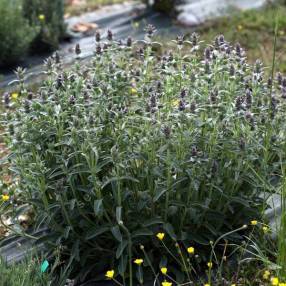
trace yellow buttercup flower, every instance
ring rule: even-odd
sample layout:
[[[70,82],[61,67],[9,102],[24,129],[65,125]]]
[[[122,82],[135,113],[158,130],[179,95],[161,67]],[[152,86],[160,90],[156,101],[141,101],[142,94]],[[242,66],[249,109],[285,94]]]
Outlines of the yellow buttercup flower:
[[[210,286],[210,284],[206,283],[208,284],[204,284],[204,286]]]
[[[251,222],[251,226],[252,224],[254,226],[258,224],[258,221],[256,220],[252,220]]]
[[[162,284],[162,286],[172,286],[172,282],[163,281]]]
[[[187,250],[189,254],[194,254],[195,250],[194,247],[188,247]]]
[[[212,268],[213,264],[212,262],[208,262],[207,264],[208,268]]]
[[[160,269],[162,274],[166,275],[167,271],[167,268],[165,267],[163,267]]]
[[[40,14],[38,17],[38,18],[40,21],[44,21],[45,19],[45,15],[44,14]]]
[[[105,276],[109,279],[113,279],[115,272],[114,270],[110,270],[106,272]]]
[[[145,261],[142,259],[135,259],[134,262],[135,264],[140,265]]]
[[[262,228],[262,229],[265,234],[269,232],[269,227],[265,226],[263,227]]]
[[[5,194],[4,194],[1,196],[3,201],[5,202],[9,200],[10,198],[10,196]]]
[[[131,88],[131,94],[137,94],[137,89],[135,88]]]
[[[158,239],[162,241],[164,239],[165,233],[157,233],[157,235],[156,235]]]
[[[286,283],[279,283],[279,286],[286,286]]]
[[[11,94],[11,96],[13,100],[17,100],[19,95],[19,94],[15,92]]]
[[[175,99],[171,101],[171,105],[174,107],[178,107],[180,103],[180,100],[179,99]]]
[[[271,271],[265,270],[263,274],[263,279],[268,280],[270,276],[271,273],[269,272]]]
[[[271,280],[271,285],[275,286],[279,286],[279,278],[277,277],[272,277]]]
[[[239,31],[243,30],[243,26],[242,25],[238,25],[237,28]]]

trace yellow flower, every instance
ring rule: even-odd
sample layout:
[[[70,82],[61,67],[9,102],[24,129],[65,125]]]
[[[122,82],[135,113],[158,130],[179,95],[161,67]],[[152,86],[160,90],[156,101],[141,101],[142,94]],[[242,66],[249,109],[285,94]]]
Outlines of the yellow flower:
[[[256,224],[257,226],[258,221],[256,220],[252,220],[251,223],[251,225],[255,226]]]
[[[277,277],[273,277],[272,279],[271,277],[271,285],[276,286],[278,285],[279,286],[279,279]]]
[[[45,15],[44,14],[40,14],[38,17],[38,18],[40,21],[44,21],[45,19]]]
[[[115,272],[114,270],[110,270],[106,272],[105,276],[109,279],[113,279]]]
[[[279,283],[279,286],[286,286],[286,283]]]
[[[188,247],[187,250],[189,254],[194,254],[195,250],[194,247]]]
[[[174,107],[178,107],[180,102],[180,100],[176,99],[175,99],[171,101],[171,105]]]
[[[131,88],[131,94],[137,94],[137,89],[135,88]]]
[[[142,264],[144,260],[142,259],[135,259],[134,262],[135,264],[140,265]]]
[[[19,95],[19,94],[15,92],[11,94],[11,96],[13,100],[17,100],[17,99]]]
[[[269,227],[265,226],[264,225],[262,229],[265,234],[269,232]]]
[[[166,275],[167,271],[167,268],[165,267],[163,267],[160,269],[162,274]]]
[[[5,202],[9,200],[10,198],[10,196],[8,195],[3,194],[2,196],[2,200]]]
[[[162,286],[172,286],[172,283],[170,282],[164,281],[163,283],[162,281]]]
[[[212,262],[208,262],[207,264],[208,268],[212,268],[213,264]]]
[[[231,286],[236,286],[236,284],[231,284]]]
[[[238,25],[237,28],[239,31],[243,30],[243,26],[242,25]]]
[[[210,286],[210,284],[206,283],[208,284],[204,284],[204,286]]]
[[[162,241],[164,239],[165,233],[157,233],[157,235],[156,235],[158,239]]]
[[[269,272],[271,271],[265,270],[263,274],[263,279],[268,280],[270,276],[271,273]]]

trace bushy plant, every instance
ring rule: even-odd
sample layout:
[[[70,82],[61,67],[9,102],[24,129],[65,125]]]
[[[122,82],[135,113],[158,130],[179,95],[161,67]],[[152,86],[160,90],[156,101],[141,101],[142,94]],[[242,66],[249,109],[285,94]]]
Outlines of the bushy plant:
[[[162,247],[152,248],[160,245],[155,233],[167,233],[165,243],[171,239],[184,246],[193,245],[203,253],[204,246],[218,237],[259,217],[266,206],[264,200],[280,181],[281,163],[285,162],[285,115],[286,79],[279,74],[277,79],[269,79],[260,60],[253,65],[247,62],[244,50],[239,44],[233,46],[220,36],[203,51],[197,35],[193,34],[189,40],[179,36],[174,43],[174,51],[165,53],[158,42],[153,42],[154,27],[148,25],[146,40],[135,43],[129,37],[126,44],[114,41],[112,33],[108,31],[108,42],[103,43],[97,33],[94,59],[88,64],[80,64],[80,47],[76,46],[77,64],[70,70],[63,69],[58,56],[47,60],[47,78],[35,94],[28,91],[24,84],[22,71],[18,71],[22,100],[12,102],[16,112],[8,113],[11,106],[9,95],[5,95],[5,104],[8,109],[6,125],[9,136],[8,144],[11,151],[10,160],[14,174],[19,176],[22,195],[17,200],[27,202],[36,212],[36,227],[45,224],[52,232],[42,239],[51,247],[61,246],[63,259],[83,278],[90,273],[101,272],[114,263],[119,274],[125,279],[127,263],[140,252],[139,245],[143,245],[154,265],[160,265],[160,260],[173,259]],[[230,243],[242,239],[243,231],[239,233],[230,233],[227,238]],[[202,254],[198,260],[206,262],[208,258]]]
[[[0,3],[0,39],[1,37],[0,46],[0,66],[2,66],[14,64],[25,55],[28,50],[31,43],[36,36],[37,30],[29,25],[28,21],[22,15],[21,0],[2,0]]]
[[[64,12],[64,5],[63,0],[23,0],[23,8],[25,17],[29,20],[30,24],[40,27],[40,31],[37,37],[34,42],[33,47],[35,51],[44,50],[53,50],[58,48],[60,39],[62,39],[65,33]]]

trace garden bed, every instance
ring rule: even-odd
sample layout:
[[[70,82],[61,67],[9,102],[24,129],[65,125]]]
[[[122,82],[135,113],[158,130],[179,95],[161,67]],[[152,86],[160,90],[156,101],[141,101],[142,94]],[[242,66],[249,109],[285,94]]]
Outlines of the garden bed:
[[[18,187],[5,193],[1,207],[15,216],[26,212],[21,203],[28,204],[35,229],[46,225],[50,232],[39,239],[38,243],[44,243],[58,274],[63,273],[79,283],[91,279],[109,279],[130,285],[156,280],[177,285],[188,282],[204,284],[220,285],[224,282],[240,285],[249,285],[251,275],[255,275],[258,286],[263,280],[263,271],[271,271],[269,277],[285,279],[282,244],[278,246],[278,256],[263,256],[257,247],[273,246],[272,231],[262,218],[267,205],[266,200],[271,193],[281,192],[285,186],[283,165],[285,161],[285,114],[286,80],[280,73],[270,79],[262,63],[257,60],[254,65],[248,63],[244,49],[239,44],[231,45],[221,34],[204,49],[197,34],[193,33],[189,39],[181,37],[172,42],[173,50],[166,52],[163,45],[154,40],[155,28],[150,24],[145,30],[145,41],[117,41],[109,30],[106,39],[97,32],[95,54],[91,61],[82,65],[80,44],[75,49],[75,65],[68,69],[63,66],[60,57],[50,57],[46,63],[46,78],[35,92],[25,85],[24,71],[18,70],[18,98],[6,94],[4,100],[6,108],[5,125],[12,174],[18,181]],[[243,274],[250,264],[240,265],[249,252],[249,246],[258,261],[249,259],[253,269],[260,267],[262,272]]]
[[[275,70],[285,66],[283,49],[285,25],[285,6],[268,6],[260,11],[250,11],[231,17],[222,18],[199,27],[202,36],[187,30],[185,35],[171,41],[166,36],[162,44],[155,27],[150,25],[139,31],[147,13],[131,15],[129,8],[115,16],[112,10],[109,18],[99,17],[96,22],[103,25],[112,22],[123,37],[121,41],[111,30],[99,31],[90,37],[69,44],[70,52],[64,57],[58,53],[47,59],[44,66],[39,68],[42,80],[32,87],[24,69],[17,69],[12,93],[4,92],[1,119],[3,139],[1,146],[7,148],[1,159],[1,173],[5,175],[0,193],[0,212],[10,217],[7,229],[16,236],[1,241],[0,255],[10,266],[0,261],[0,274],[15,282],[17,277],[39,285],[71,286],[104,285],[155,285],[268,286],[272,285],[285,286],[286,276],[286,207],[285,146],[286,77]],[[170,19],[164,18],[159,30],[170,27]],[[137,24],[132,38],[129,32],[130,24],[135,19]],[[267,53],[252,39],[258,34]],[[216,29],[225,32],[227,36],[214,36]],[[276,24],[276,51],[274,44],[273,24]],[[263,55],[266,65],[255,57]],[[246,53],[244,46],[250,48],[250,53]],[[151,12],[148,19],[155,19]],[[24,259],[23,264],[13,265]],[[125,16],[118,21],[118,15]]]

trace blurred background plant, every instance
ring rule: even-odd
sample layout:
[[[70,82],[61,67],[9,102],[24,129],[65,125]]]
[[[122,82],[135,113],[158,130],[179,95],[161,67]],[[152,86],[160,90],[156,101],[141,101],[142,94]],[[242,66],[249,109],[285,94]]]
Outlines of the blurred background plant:
[[[29,22],[23,15],[21,6],[22,2],[21,0],[0,0],[0,39],[1,37],[0,46],[0,66],[12,65],[16,63],[26,55],[29,49],[32,42],[35,38],[39,30],[38,28],[30,24]]]
[[[53,50],[58,49],[60,40],[64,37],[65,33],[64,12],[64,0],[23,0],[23,13],[25,17],[29,20],[30,25],[40,27],[40,30],[37,36],[34,40],[31,47],[35,53],[42,51]]]

